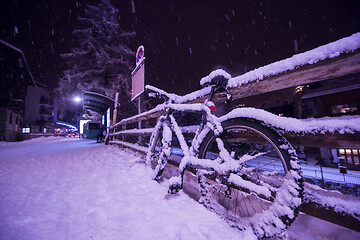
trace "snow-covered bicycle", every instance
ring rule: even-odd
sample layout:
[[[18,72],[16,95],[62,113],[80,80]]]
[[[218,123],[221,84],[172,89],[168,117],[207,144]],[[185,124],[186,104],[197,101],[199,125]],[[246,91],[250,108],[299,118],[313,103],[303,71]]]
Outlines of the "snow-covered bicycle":
[[[203,103],[186,104],[178,102],[175,96],[153,86],[146,86],[149,96],[165,98],[164,108],[167,113],[160,117],[154,129],[152,134],[146,159],[147,164],[153,168],[153,179],[160,180],[172,151],[172,139],[176,137],[182,151],[183,155],[179,164],[179,175],[169,179],[169,193],[175,193],[183,187],[185,172],[190,172],[196,176],[201,194],[200,202],[213,211],[219,214],[233,226],[242,229],[252,228],[255,234],[260,238],[277,235],[284,231],[294,220],[298,213],[303,189],[302,182],[302,175],[295,150],[276,128],[253,117],[248,117],[246,113],[252,112],[251,116],[261,114],[264,110],[249,108],[238,108],[219,118],[212,114],[215,104],[211,101],[216,91],[227,91],[228,76],[220,73],[213,77],[201,81],[202,85],[211,86],[211,91],[207,100]],[[186,140],[173,113],[178,112],[195,112],[201,114],[202,118],[190,145]]]

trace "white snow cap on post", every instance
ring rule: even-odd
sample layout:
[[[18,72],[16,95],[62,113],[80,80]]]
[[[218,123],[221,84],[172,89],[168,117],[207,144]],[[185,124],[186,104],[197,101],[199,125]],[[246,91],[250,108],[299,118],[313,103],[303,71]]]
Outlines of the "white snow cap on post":
[[[217,76],[223,76],[228,79],[232,78],[231,77],[231,75],[224,70],[222,69],[219,69],[212,71],[210,74],[205,77],[203,77],[200,81],[200,85],[203,85],[209,82],[211,82],[212,79]]]

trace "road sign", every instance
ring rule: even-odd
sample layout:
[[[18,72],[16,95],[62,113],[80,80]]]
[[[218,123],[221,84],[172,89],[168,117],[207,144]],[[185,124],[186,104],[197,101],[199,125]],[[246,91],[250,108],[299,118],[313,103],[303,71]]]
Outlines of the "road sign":
[[[145,65],[144,48],[143,46],[139,46],[136,53],[136,66],[132,73],[131,72],[132,80],[132,101],[139,96],[144,92],[144,81]]]
[[[347,167],[345,166],[339,166],[339,169],[340,173],[345,174],[347,174]]]
[[[144,65],[145,60],[144,58],[134,70],[131,75],[132,75],[132,101],[142,93],[144,92],[144,81],[145,63]]]
[[[144,58],[144,48],[142,45],[138,47],[136,54],[136,66],[138,66]]]
[[[132,101],[137,98],[138,98],[138,112],[140,115],[141,111],[141,100],[140,96],[144,91],[144,83],[145,63],[144,48],[142,45],[138,47],[136,54],[136,66],[132,73],[131,72],[132,80],[132,97],[131,101]],[[141,119],[138,123],[138,129],[142,129]],[[138,143],[142,143],[142,138],[140,135],[138,138]]]
[[[347,168],[346,164],[345,159],[344,157],[339,157],[339,167],[340,173],[345,174],[347,174]]]

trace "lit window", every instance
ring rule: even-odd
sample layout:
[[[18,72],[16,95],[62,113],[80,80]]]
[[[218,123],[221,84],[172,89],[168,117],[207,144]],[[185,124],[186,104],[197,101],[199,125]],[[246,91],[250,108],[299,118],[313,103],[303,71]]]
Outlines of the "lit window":
[[[359,156],[360,153],[358,149],[338,149],[339,157],[344,159],[345,160],[347,165],[354,165],[358,166],[360,165]]]
[[[30,128],[23,128],[22,131],[24,133],[30,133]]]
[[[299,93],[303,91],[304,86],[299,85],[299,86],[296,87],[295,90],[296,93]]]
[[[331,108],[332,114],[341,114],[352,113],[357,112],[358,108],[356,103],[350,103],[352,104],[347,104],[332,106]]]

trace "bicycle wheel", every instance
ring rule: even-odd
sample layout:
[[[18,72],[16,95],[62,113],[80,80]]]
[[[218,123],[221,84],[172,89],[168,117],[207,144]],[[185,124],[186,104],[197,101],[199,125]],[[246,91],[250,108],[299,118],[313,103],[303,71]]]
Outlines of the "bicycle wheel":
[[[161,178],[164,169],[167,163],[167,157],[170,156],[171,146],[172,133],[169,122],[167,120],[163,121],[159,121],[155,127],[153,132],[150,138],[149,149],[147,153],[146,160],[147,165],[153,169],[153,179],[158,180]]]
[[[302,189],[302,178],[297,156],[295,151],[285,138],[272,128],[257,120],[245,118],[234,118],[221,123],[224,129],[221,139],[234,161],[239,163],[237,170],[219,173],[214,171],[199,171],[198,177],[202,193],[201,200],[205,206],[218,213],[229,222],[240,229],[251,227],[256,235],[260,238],[274,236],[284,231],[294,220],[298,213],[298,209],[301,203]],[[219,147],[213,132],[209,132],[199,147],[199,159],[219,159]]]

